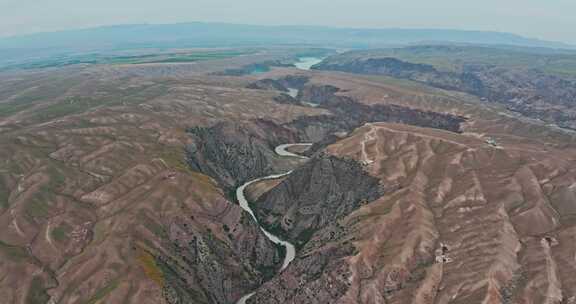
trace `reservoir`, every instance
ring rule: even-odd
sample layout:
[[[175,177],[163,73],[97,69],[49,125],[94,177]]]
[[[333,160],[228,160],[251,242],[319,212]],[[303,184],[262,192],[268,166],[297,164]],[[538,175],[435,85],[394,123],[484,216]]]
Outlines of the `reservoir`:
[[[295,64],[296,68],[304,70],[310,70],[311,67],[321,62],[324,58],[312,57],[300,57],[296,63]]]

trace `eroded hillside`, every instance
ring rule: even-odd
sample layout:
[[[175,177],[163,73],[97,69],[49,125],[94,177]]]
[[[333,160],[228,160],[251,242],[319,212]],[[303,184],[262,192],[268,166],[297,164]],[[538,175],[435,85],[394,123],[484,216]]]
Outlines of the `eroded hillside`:
[[[398,79],[319,71],[301,71],[285,66],[258,74],[236,73],[257,64],[258,55],[196,64],[164,64],[93,66],[3,74],[0,79],[0,262],[0,298],[10,303],[235,303],[244,295],[256,292],[246,303],[552,303],[576,301],[574,226],[576,216],[575,140],[573,133],[539,123],[483,103],[473,96]],[[285,252],[264,235],[254,220],[236,204],[235,188],[255,178],[294,170],[289,176],[253,184],[247,192],[261,224],[297,245],[296,259],[283,271],[279,271]],[[313,143],[308,150],[295,150],[311,159],[280,157],[274,152],[277,145],[298,142]],[[259,60],[269,62],[269,53]]]
[[[334,56],[315,67],[317,69],[376,75],[385,75],[401,79],[408,79],[439,88],[465,92],[480,97],[485,101],[503,104],[509,109],[527,116],[568,128],[576,129],[574,118],[574,106],[576,102],[576,91],[575,72],[572,67],[576,59],[575,54],[534,54],[529,50],[513,50],[472,47],[428,46],[418,46],[378,51],[352,52]]]
[[[333,214],[317,199],[306,201],[306,208],[300,206],[294,211],[293,200],[271,199],[267,196],[290,195],[290,179],[285,180],[268,193],[256,207],[265,211],[272,205],[283,226],[296,227],[309,225],[310,219],[316,217],[313,236],[303,247],[294,265],[259,289],[253,303],[555,303],[575,299],[576,286],[571,275],[576,268],[574,260],[574,215],[572,211],[559,210],[575,204],[565,193],[573,191],[575,179],[574,150],[568,154],[551,149],[537,150],[519,149],[505,143],[495,147],[478,138],[441,131],[376,122],[355,130],[350,136],[327,147],[325,152],[333,157],[352,159],[363,165],[366,172],[381,182],[372,189],[382,188],[384,195],[359,205],[347,214]],[[302,171],[314,174],[313,168],[301,167]],[[335,193],[347,193],[336,188]]]

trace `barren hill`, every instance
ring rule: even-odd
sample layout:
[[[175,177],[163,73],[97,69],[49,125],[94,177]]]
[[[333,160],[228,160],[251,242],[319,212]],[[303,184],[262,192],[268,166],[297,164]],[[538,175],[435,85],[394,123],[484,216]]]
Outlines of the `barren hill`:
[[[499,104],[488,104],[472,95],[402,79],[327,71],[302,71],[284,64],[270,64],[270,60],[286,60],[286,52],[267,52],[195,63],[103,64],[0,73],[0,300],[9,303],[233,303],[254,291],[249,303],[575,303],[576,144],[574,133],[508,111]],[[235,189],[249,180],[294,170],[283,178],[254,184],[248,191],[258,223],[236,203]],[[286,252],[261,232],[259,224],[296,245],[296,257],[284,271],[279,270]],[[312,142],[310,149],[296,151],[308,155],[310,159],[282,157],[274,152],[278,144]],[[271,70],[247,73],[254,64],[265,64]]]

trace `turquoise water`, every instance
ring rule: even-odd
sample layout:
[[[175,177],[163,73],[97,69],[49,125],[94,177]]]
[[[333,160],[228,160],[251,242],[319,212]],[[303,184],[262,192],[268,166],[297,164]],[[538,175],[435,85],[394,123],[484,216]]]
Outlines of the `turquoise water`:
[[[310,70],[311,67],[319,63],[323,60],[323,58],[313,57],[302,57],[298,59],[298,60],[295,64],[296,68],[304,70]]]
[[[260,65],[256,65],[253,67],[251,67],[248,73],[251,75],[259,74],[269,72],[270,70],[270,68],[266,66]]]

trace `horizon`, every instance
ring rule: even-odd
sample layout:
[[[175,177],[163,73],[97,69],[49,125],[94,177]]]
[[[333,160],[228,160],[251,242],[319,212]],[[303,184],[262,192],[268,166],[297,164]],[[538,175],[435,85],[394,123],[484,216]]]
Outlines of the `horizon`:
[[[85,29],[99,27],[144,24],[173,24],[199,22],[270,26],[315,26],[335,28],[382,29],[419,29],[452,30],[509,33],[541,40],[576,44],[576,38],[571,29],[576,28],[576,22],[569,12],[576,10],[576,2],[565,0],[555,0],[544,3],[534,0],[511,0],[503,4],[495,0],[487,0],[480,4],[474,3],[461,3],[456,0],[442,0],[431,3],[420,3],[414,0],[403,1],[391,0],[378,1],[374,0],[359,0],[354,3],[344,0],[336,0],[326,4],[324,0],[301,1],[293,1],[289,3],[270,3],[263,0],[255,0],[239,3],[229,0],[199,0],[194,3],[189,3],[183,0],[167,0],[160,5],[153,3],[141,3],[134,0],[128,0],[121,3],[104,0],[97,3],[85,4],[81,7],[71,0],[56,0],[39,10],[37,5],[31,0],[9,0],[0,6],[0,38],[4,38],[38,33]]]
[[[196,21],[188,21],[169,23],[155,23],[151,22],[135,23],[111,24],[55,30],[26,33],[4,36],[0,36],[0,40],[46,34],[101,29],[121,27],[140,26],[154,26],[175,25],[198,24],[229,25],[265,27],[275,27],[294,28],[303,27],[325,29],[340,29],[377,30],[385,30],[428,31],[451,31],[460,32],[483,33],[507,34],[523,38],[547,42],[562,44],[569,48],[576,47],[576,42],[572,43],[558,40],[550,40],[532,36],[511,32],[492,30],[466,29],[443,28],[441,27],[436,28],[416,27],[361,27],[349,26],[327,25],[293,24],[273,24],[271,25],[263,24],[217,21]]]
[[[315,28],[338,29],[381,30],[423,30],[446,31],[475,32],[510,34],[527,38],[545,41],[564,43],[571,44],[563,41],[544,39],[537,37],[512,32],[496,30],[466,29],[459,29],[443,27],[373,27],[351,26],[326,25],[304,24],[267,24],[247,23],[237,22],[215,21],[198,21],[192,20],[190,21],[186,21],[170,23],[156,23],[152,22],[132,23],[128,23],[108,24],[52,30],[31,32],[4,36],[0,35],[0,39],[40,34],[61,32],[89,30],[103,28],[125,27],[134,26],[143,26],[148,25],[152,26],[173,25],[200,24],[211,24],[234,25],[248,26],[265,27],[306,27]]]

